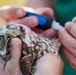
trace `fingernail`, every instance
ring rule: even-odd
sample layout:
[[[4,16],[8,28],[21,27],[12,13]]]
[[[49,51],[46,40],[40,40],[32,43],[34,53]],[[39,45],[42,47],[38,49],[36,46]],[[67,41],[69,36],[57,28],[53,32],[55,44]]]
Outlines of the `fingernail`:
[[[11,39],[11,47],[14,48],[18,48],[20,45],[17,39],[18,38],[15,38]]]
[[[22,9],[18,9],[16,12],[16,14],[20,16],[24,14],[23,13]]]
[[[64,25],[67,26],[71,24],[71,22],[68,22]]]
[[[35,17],[30,17],[28,21],[29,25],[37,25],[38,21],[37,23],[37,18]]]
[[[47,38],[49,38],[49,34],[50,35],[48,32],[45,36]]]

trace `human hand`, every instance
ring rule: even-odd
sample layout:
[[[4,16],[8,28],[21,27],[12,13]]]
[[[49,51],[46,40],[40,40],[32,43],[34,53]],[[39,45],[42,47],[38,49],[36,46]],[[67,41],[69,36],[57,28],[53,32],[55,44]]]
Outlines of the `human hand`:
[[[20,63],[19,63],[21,55],[21,41],[17,38],[13,38],[10,42],[10,44],[9,45],[11,50],[10,51],[11,55],[10,53],[11,57],[9,61],[7,61],[5,60],[0,57],[0,75],[22,75],[22,73],[20,67]]]
[[[63,69],[64,65],[62,59],[61,60],[60,56],[58,56],[53,53],[48,53],[50,54],[47,54],[43,56],[39,59],[35,68],[37,68],[36,73],[35,71],[34,75],[63,75]]]
[[[51,8],[38,8],[38,9],[32,9],[32,8],[24,7],[22,8],[22,7],[16,7],[16,6],[12,7],[11,6],[5,6],[0,9],[0,17],[6,20],[7,22],[20,23],[20,24],[23,24],[29,27],[36,32],[41,33],[43,35],[47,37],[49,36],[49,37],[53,37],[57,35],[57,32],[52,29],[48,29],[49,30],[43,31],[35,28],[38,25],[38,21],[37,18],[33,16],[32,17],[25,17],[25,18],[17,19],[19,18],[25,16],[26,13],[26,11],[29,11],[30,10],[31,12],[34,12],[38,14],[43,15],[54,18],[54,13],[53,10]],[[27,10],[25,11],[25,10]],[[50,35],[50,36],[49,35]]]
[[[11,53],[11,57],[9,61],[6,61],[0,57],[0,75],[22,75],[22,73],[20,68],[20,64],[19,61],[20,63],[21,51],[21,41],[17,38],[15,38],[11,40],[10,45],[11,52],[9,53]],[[36,68],[37,66],[37,69],[34,75],[62,75],[63,71],[63,66],[64,66],[62,61],[60,57],[61,56],[58,56],[52,53],[48,53],[50,54],[47,54],[43,56],[38,60],[37,64]]]
[[[58,35],[59,33],[59,39],[63,46],[62,49],[62,51],[67,61],[70,65],[71,66],[74,68],[76,68],[76,23],[70,22],[69,22],[65,24],[65,28],[64,28],[60,30],[59,31]]]
[[[10,40],[9,47],[10,45],[10,56],[11,56],[9,61],[7,61],[3,59],[0,57],[1,60],[0,61],[1,62],[0,65],[0,74],[3,75],[22,75],[22,73],[20,68],[20,64],[19,61],[20,63],[21,51],[21,41],[17,38],[12,38],[14,39]],[[50,53],[51,54],[48,54],[44,56],[38,60],[37,64],[36,68],[37,66],[37,72],[34,74],[37,75],[39,73],[41,74],[39,75],[44,75],[44,73],[41,73],[45,70],[44,69],[46,70],[45,73],[46,74],[50,73],[48,74],[52,75],[50,74],[55,75],[61,75],[61,74],[63,71],[63,65],[62,61],[60,57],[54,54]],[[34,33],[30,31],[32,30],[30,30],[28,31],[31,33]]]

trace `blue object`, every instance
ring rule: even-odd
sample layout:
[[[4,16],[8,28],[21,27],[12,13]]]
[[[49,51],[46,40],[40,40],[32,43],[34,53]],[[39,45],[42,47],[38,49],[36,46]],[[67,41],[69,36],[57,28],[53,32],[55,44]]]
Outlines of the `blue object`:
[[[34,16],[37,17],[37,18],[39,22],[37,28],[44,30],[49,29],[50,29],[53,21],[53,19],[48,17],[36,14],[35,13],[27,12],[25,16],[26,17]]]
[[[44,26],[46,23],[46,19],[39,15],[34,14],[30,13],[28,13],[27,12],[26,17],[35,16],[38,18],[39,24],[39,25]]]

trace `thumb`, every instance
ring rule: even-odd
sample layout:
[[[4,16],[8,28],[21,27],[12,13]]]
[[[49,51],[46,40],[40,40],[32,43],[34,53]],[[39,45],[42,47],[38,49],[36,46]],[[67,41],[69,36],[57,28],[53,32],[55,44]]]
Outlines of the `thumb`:
[[[21,43],[20,39],[16,38],[12,38],[14,39],[11,39],[10,44],[11,53],[10,51],[11,55],[11,59],[10,60],[12,63],[15,62],[15,64],[19,62],[21,55]]]

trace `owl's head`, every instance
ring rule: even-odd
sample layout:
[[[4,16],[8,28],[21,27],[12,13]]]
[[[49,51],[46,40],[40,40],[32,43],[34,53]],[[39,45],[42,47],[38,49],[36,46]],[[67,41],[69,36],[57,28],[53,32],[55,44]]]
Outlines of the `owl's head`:
[[[28,37],[29,36],[28,33],[30,29],[28,27],[19,24],[7,24],[7,25],[5,25],[0,28],[0,54],[3,58],[10,57],[8,56],[8,52],[9,52],[9,45],[8,44],[10,42],[10,40],[15,37],[17,37],[20,38],[22,40],[27,43],[26,44],[29,44],[30,40],[29,37]],[[25,40],[25,39],[27,39]],[[28,35],[28,36],[27,36]],[[28,41],[28,42],[27,42]]]

